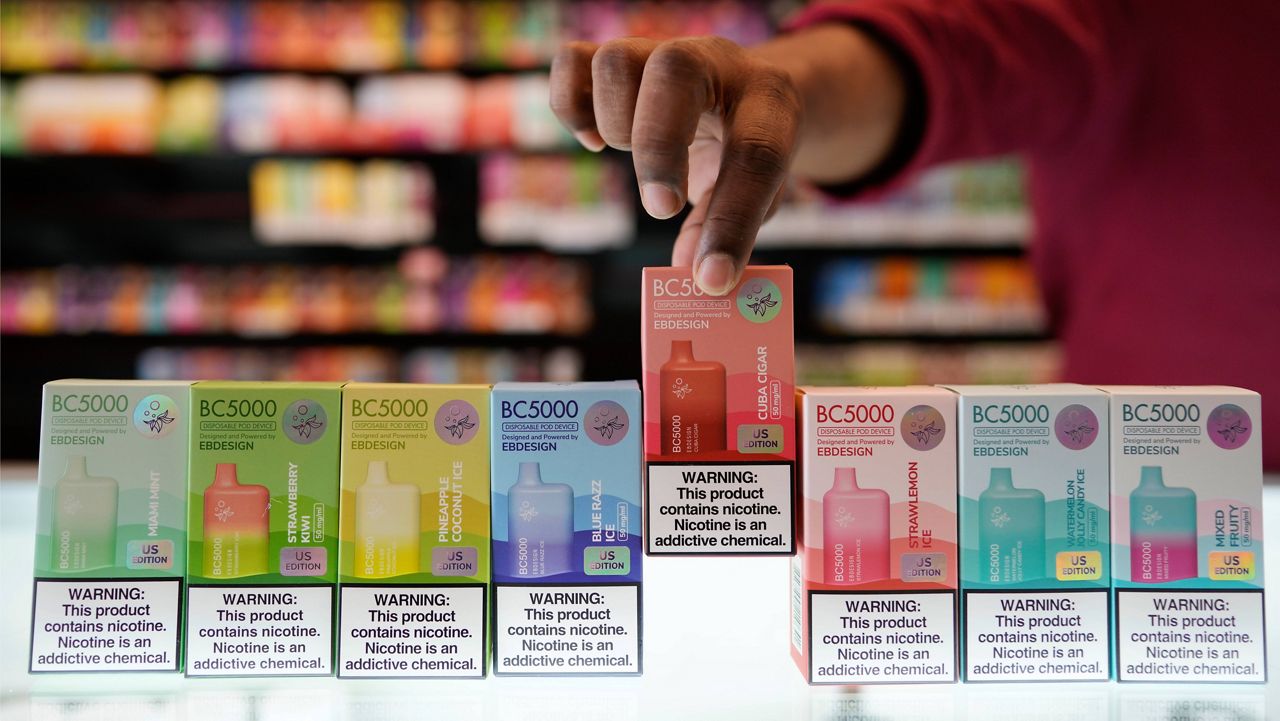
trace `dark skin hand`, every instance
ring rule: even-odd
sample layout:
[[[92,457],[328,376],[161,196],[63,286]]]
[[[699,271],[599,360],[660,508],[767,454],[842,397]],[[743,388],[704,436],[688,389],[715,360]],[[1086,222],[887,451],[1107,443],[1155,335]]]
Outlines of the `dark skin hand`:
[[[881,48],[859,31],[846,25],[820,25],[747,49],[713,36],[660,42],[639,38],[616,39],[601,45],[579,41],[564,46],[554,59],[551,72],[551,108],[586,148],[597,152],[606,146],[631,151],[644,207],[655,218],[669,218],[694,203],[673,247],[673,265],[692,266],[695,280],[707,293],[722,295],[733,288],[749,258],[759,227],[776,208],[784,180],[790,172],[816,182],[835,182],[856,178],[874,168],[888,153],[902,119],[905,91],[899,69]]]

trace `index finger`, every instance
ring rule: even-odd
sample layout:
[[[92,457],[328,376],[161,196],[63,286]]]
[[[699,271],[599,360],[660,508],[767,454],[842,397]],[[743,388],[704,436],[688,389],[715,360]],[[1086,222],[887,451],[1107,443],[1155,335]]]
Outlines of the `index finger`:
[[[591,60],[600,46],[586,41],[574,41],[566,44],[558,51],[552,62],[550,73],[550,107],[558,118],[587,149],[597,153],[606,146],[597,128],[593,109]]]
[[[799,129],[801,104],[789,81],[781,71],[768,69],[751,75],[750,81],[726,109],[726,132],[718,177],[711,193],[694,262],[694,278],[703,291],[722,296],[734,287],[747,263],[758,232],[788,172]]]

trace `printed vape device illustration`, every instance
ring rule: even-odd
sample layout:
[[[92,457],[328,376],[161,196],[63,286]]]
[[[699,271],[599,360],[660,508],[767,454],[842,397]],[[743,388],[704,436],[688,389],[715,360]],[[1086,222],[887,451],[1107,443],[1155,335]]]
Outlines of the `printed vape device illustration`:
[[[823,495],[823,524],[824,582],[831,584],[851,585],[883,579],[889,577],[889,495],[883,490],[858,488],[855,468],[835,468],[834,486]]]
[[[726,442],[726,373],[723,364],[708,360],[700,361],[694,358],[692,340],[673,340],[669,360],[660,367],[661,392],[662,454],[701,453],[725,450]]]
[[[979,495],[979,554],[989,583],[1015,583],[1043,578],[1045,574],[1045,546],[1046,506],[1044,494],[1039,490],[1014,488],[1011,468],[991,468],[988,488]]]
[[[1188,488],[1164,486],[1162,466],[1142,466],[1139,486],[1130,494],[1131,577],[1134,582],[1155,583],[1198,577],[1196,493]]]
[[[355,559],[353,574],[363,578],[381,578],[416,573],[420,570],[419,538],[421,494],[418,485],[390,482],[387,460],[369,461],[365,483],[356,490],[355,535]]]
[[[95,477],[88,474],[86,457],[82,455],[69,456],[64,474],[56,483],[52,532],[52,567],[60,571],[84,571],[112,567],[115,562],[116,536],[119,487],[115,479],[107,477]]]
[[[519,466],[518,480],[510,489],[508,495],[508,542],[516,549],[511,555],[511,575],[528,578],[548,576],[570,571],[573,545],[573,491],[567,483],[543,483],[538,462],[522,462]]]
[[[203,521],[204,525],[203,566],[205,575],[214,578],[233,578],[268,573],[269,520],[270,498],[268,489],[261,485],[241,485],[238,481],[236,463],[217,463],[214,480],[204,493]]]

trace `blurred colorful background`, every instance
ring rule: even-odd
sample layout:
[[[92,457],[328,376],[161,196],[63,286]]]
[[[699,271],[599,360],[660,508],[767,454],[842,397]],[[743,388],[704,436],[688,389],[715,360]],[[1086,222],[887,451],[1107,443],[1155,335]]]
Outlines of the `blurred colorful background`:
[[[0,231],[2,235],[0,453],[6,460],[35,457],[39,385],[57,377],[324,379],[435,381],[564,380],[638,377],[640,267],[667,263],[677,221],[652,221],[639,208],[628,155],[580,151],[547,108],[547,69],[557,46],[566,39],[717,34],[747,44],[766,38],[799,3],[778,1],[626,2],[583,0],[368,2],[5,2],[0,8]],[[790,263],[796,269],[798,367],[802,383],[1031,382],[1055,379],[1059,367],[1023,251],[1031,229],[1016,161],[940,168],[875,202],[837,203],[800,186],[760,235],[757,261]]]

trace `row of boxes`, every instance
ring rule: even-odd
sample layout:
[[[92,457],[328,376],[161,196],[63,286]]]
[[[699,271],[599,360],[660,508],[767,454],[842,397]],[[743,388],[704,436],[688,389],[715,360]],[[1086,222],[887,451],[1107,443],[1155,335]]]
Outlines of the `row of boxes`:
[[[32,669],[176,668],[183,577],[186,587],[186,668],[189,675],[330,674],[336,644],[339,675],[483,676],[491,644],[497,673],[640,673],[640,555],[791,555],[792,655],[812,683],[1094,680],[1265,681],[1259,401],[1257,393],[1228,387],[942,386],[795,389],[791,275],[786,267],[750,267],[727,296],[707,295],[680,268],[645,270],[643,316],[645,499],[640,505],[640,397],[634,383],[460,386],[222,383],[169,384],[54,382],[46,388]],[[334,643],[335,586],[341,603]]]
[[[793,562],[792,655],[812,683],[954,681],[959,670],[966,681],[1266,681],[1262,551],[1260,398],[1254,392],[1229,388],[1051,385],[872,388],[803,388],[799,397],[802,491],[799,497],[800,548]]]
[[[643,307],[647,538],[650,554],[793,554],[791,652],[810,683],[1099,680],[1264,681],[1260,397],[1251,391],[1225,387],[1088,387],[1074,384],[866,388],[794,388],[790,271],[786,267],[747,267],[740,284],[725,296],[707,296],[682,269],[646,269]]]
[[[641,571],[640,486],[639,391],[634,382],[561,384],[435,385],[356,383],[51,381],[44,392],[31,671],[186,671],[189,676],[330,675],[353,677],[484,677],[491,659],[496,673],[636,674],[641,671]]]

